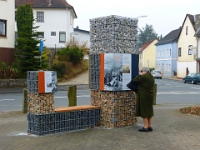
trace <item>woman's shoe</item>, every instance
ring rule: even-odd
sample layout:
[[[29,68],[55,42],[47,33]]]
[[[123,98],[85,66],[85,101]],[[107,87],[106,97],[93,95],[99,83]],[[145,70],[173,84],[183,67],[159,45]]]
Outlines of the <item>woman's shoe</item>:
[[[153,131],[153,128],[152,127],[148,127],[148,131]]]
[[[144,128],[139,129],[140,132],[149,132],[148,128],[146,128],[142,127]]]

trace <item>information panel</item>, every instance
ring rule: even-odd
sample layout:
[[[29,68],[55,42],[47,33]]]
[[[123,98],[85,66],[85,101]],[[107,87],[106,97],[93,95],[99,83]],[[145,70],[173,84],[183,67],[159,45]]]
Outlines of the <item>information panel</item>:
[[[38,74],[38,93],[52,93],[56,91],[57,91],[57,76],[56,72],[52,71],[39,71]]]
[[[133,54],[112,53],[111,53],[107,53],[105,54],[101,54],[100,68],[100,90],[116,91],[125,90],[131,90],[126,86],[132,79],[133,75],[132,70],[132,65],[138,66],[138,60],[134,62],[136,62],[136,64],[133,64],[132,57]],[[138,70],[136,70],[137,73],[135,74],[138,74]]]

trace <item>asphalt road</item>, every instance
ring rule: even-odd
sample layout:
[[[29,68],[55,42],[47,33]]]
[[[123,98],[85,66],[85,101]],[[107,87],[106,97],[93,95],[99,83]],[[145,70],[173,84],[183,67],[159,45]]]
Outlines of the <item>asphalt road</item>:
[[[172,104],[170,103],[177,104],[194,104],[194,105],[198,104],[199,106],[200,102],[200,85],[198,84],[186,84],[180,81],[168,80],[165,79],[159,80],[160,79],[156,80],[157,86],[157,104]]]
[[[156,104],[171,104],[190,105],[199,105],[200,103],[200,85],[190,84],[185,84],[180,81],[171,80],[165,79],[156,79],[157,89],[157,100]],[[0,93],[0,112],[15,111],[20,111],[22,108],[22,102],[23,96],[22,92],[19,91],[18,93],[8,92],[4,93]],[[85,105],[90,104],[90,90],[89,90],[87,85],[82,85],[77,87],[77,105]],[[61,86],[58,88],[58,92],[55,93],[55,107],[60,107],[67,106],[68,104],[67,89],[69,88],[66,86]]]

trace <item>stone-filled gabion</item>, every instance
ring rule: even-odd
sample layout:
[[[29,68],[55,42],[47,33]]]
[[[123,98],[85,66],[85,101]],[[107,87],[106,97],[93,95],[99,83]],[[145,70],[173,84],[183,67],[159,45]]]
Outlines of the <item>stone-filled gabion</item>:
[[[83,130],[93,127],[94,127],[99,123],[100,119],[100,109],[92,109],[88,110],[80,110],[68,112],[51,113],[47,114],[37,114],[29,113],[27,114],[28,128],[28,134],[32,134],[40,136],[42,135],[58,133],[63,132],[69,132]]]
[[[91,90],[91,102],[93,106],[101,106],[101,118],[100,123],[102,127],[107,128],[114,128],[124,126],[136,125],[135,107],[136,101],[136,96],[134,92],[132,91],[107,91]]]
[[[89,65],[89,85],[90,89],[99,89],[100,87],[100,54],[90,54],[89,56],[90,60]]]
[[[128,53],[133,54],[138,53],[136,49],[137,35],[138,19],[123,17],[112,15],[111,16],[95,18],[96,19],[90,19],[90,44],[91,42],[90,50],[90,54],[111,53]]]

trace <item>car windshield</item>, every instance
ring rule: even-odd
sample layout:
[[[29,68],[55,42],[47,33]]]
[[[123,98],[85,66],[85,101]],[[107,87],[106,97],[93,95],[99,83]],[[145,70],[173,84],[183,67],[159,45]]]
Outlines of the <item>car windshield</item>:
[[[153,71],[156,73],[160,73],[160,71]]]
[[[193,73],[189,73],[188,76],[193,77],[195,77],[195,74]]]

